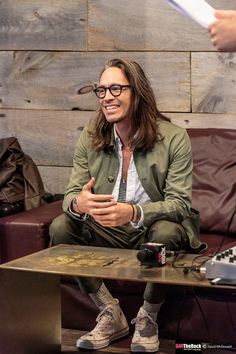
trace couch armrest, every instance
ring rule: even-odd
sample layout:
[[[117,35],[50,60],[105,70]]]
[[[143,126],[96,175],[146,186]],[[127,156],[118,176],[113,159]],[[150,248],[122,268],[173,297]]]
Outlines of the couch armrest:
[[[9,261],[13,259],[21,257],[31,253],[36,252],[48,247],[49,241],[49,226],[53,219],[63,212],[62,209],[62,201],[57,201],[33,209],[8,216],[0,218],[0,251],[1,263]]]

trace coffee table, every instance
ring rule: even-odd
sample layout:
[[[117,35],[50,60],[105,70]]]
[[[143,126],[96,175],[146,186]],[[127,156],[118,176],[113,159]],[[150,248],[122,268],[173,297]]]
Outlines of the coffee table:
[[[213,287],[208,280],[192,273],[184,274],[182,269],[172,267],[173,257],[168,258],[165,267],[155,268],[142,267],[136,257],[138,251],[134,250],[103,248],[72,245],[59,245],[0,265],[0,282],[1,286],[0,297],[0,354],[44,354],[61,353],[61,317],[60,294],[60,276],[100,277],[106,279],[128,280],[137,282],[153,282],[172,285],[177,285],[201,287]],[[183,255],[179,262],[187,266],[191,264],[195,255]]]

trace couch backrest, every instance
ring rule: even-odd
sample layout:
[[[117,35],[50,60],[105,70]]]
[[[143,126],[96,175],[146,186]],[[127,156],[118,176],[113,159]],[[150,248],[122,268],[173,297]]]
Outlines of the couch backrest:
[[[201,230],[204,231],[222,233],[228,231],[236,236],[236,146],[236,130],[226,129],[200,129],[188,129],[188,133],[190,137],[192,146],[194,168],[193,169],[193,208],[200,210]],[[232,217],[233,217],[229,231],[228,228],[229,224]]]

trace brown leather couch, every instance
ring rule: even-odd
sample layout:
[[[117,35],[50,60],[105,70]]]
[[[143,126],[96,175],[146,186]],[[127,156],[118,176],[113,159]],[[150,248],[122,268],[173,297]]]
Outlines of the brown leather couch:
[[[192,144],[194,164],[193,189],[193,207],[200,211],[201,227],[200,239],[208,244],[207,254],[212,254],[236,245],[236,130],[222,129],[188,129]],[[175,341],[197,341],[218,344],[231,344],[236,346],[236,287],[229,291],[212,289],[194,288],[172,286],[172,290],[161,309],[158,319],[160,334],[161,338],[177,339]],[[48,246],[49,240],[48,230],[51,220],[62,212],[61,202],[58,201],[32,210],[0,218],[0,249],[1,263],[40,250]],[[62,327],[89,330],[95,325],[97,310],[87,295],[81,293],[72,279],[65,277],[62,281]],[[113,295],[119,299],[122,307],[129,321],[136,316],[137,311],[142,302],[143,284],[114,281],[106,282]]]

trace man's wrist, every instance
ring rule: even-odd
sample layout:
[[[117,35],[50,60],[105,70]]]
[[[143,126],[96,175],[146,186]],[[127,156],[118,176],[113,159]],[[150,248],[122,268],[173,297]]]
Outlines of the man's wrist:
[[[83,215],[84,213],[80,211],[78,207],[77,200],[78,199],[74,198],[73,199],[71,203],[71,208],[73,212],[79,215]]]

